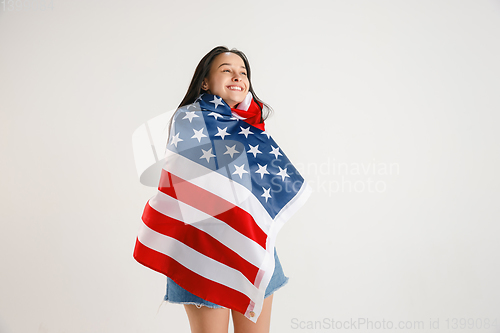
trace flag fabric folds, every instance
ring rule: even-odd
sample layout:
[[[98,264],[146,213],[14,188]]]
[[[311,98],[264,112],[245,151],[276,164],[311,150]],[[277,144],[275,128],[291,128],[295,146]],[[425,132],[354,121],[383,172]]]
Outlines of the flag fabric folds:
[[[174,116],[157,194],[147,202],[142,217],[143,221],[135,245],[134,258],[142,264],[171,278],[180,286],[203,299],[240,312],[253,322],[257,321],[263,305],[265,291],[274,271],[274,247],[277,234],[281,227],[305,201],[311,192],[310,188],[261,124],[250,125],[243,109],[235,113],[218,95],[202,94],[194,103],[178,109]],[[250,109],[256,105],[249,92],[249,98],[240,105]]]

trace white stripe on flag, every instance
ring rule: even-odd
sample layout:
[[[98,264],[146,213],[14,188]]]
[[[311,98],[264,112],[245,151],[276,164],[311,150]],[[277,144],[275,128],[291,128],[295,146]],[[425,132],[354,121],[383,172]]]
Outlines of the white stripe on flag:
[[[275,221],[268,232],[268,241],[276,238],[277,234],[286,221],[287,222],[296,211],[302,206],[312,193],[312,189],[305,180],[297,193],[281,210],[275,217],[274,221]]]
[[[149,203],[152,208],[164,215],[177,220],[190,224],[194,227],[212,236],[229,248],[234,251],[245,260],[257,267],[261,266],[266,255],[266,250],[252,240],[230,227],[226,223],[188,205],[159,191],[157,195],[149,200]]]
[[[179,177],[216,195],[248,212],[250,212],[258,226],[267,234],[271,225],[273,220],[257,198],[244,186],[222,175],[188,159],[183,156],[172,151],[168,150],[166,154],[166,162],[163,169]],[[217,187],[212,185],[217,183]],[[213,186],[205,186],[209,184]]]
[[[265,290],[260,290],[247,280],[244,275],[240,272],[198,252],[181,242],[173,238],[166,236],[151,229],[143,223],[139,232],[138,239],[142,244],[175,260],[190,270],[203,277],[221,284],[227,287],[238,291],[244,294],[252,300],[263,298]]]

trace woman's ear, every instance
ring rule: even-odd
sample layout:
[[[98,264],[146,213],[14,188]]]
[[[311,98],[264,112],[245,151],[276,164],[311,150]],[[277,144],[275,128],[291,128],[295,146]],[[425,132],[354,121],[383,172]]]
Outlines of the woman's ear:
[[[202,82],[201,88],[203,89],[201,90],[205,90],[205,91],[209,89],[208,82],[207,78],[204,78]]]

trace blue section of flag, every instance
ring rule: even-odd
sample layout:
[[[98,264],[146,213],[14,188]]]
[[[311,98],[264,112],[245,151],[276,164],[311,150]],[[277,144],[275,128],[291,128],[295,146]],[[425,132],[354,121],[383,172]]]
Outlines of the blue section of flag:
[[[262,204],[273,219],[289,201],[295,196],[302,186],[304,180],[272,138],[265,132],[241,120],[234,118],[229,107],[220,97],[214,95],[202,94],[195,103],[181,108],[176,111],[169,141],[167,148],[207,168],[207,172],[211,171],[219,173],[245,186]]]

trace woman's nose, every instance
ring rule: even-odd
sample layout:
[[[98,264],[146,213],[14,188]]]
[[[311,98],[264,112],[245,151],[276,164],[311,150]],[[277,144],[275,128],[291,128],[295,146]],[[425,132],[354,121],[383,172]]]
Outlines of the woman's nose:
[[[233,81],[237,82],[241,80],[239,76],[235,76],[234,78],[233,76]]]

